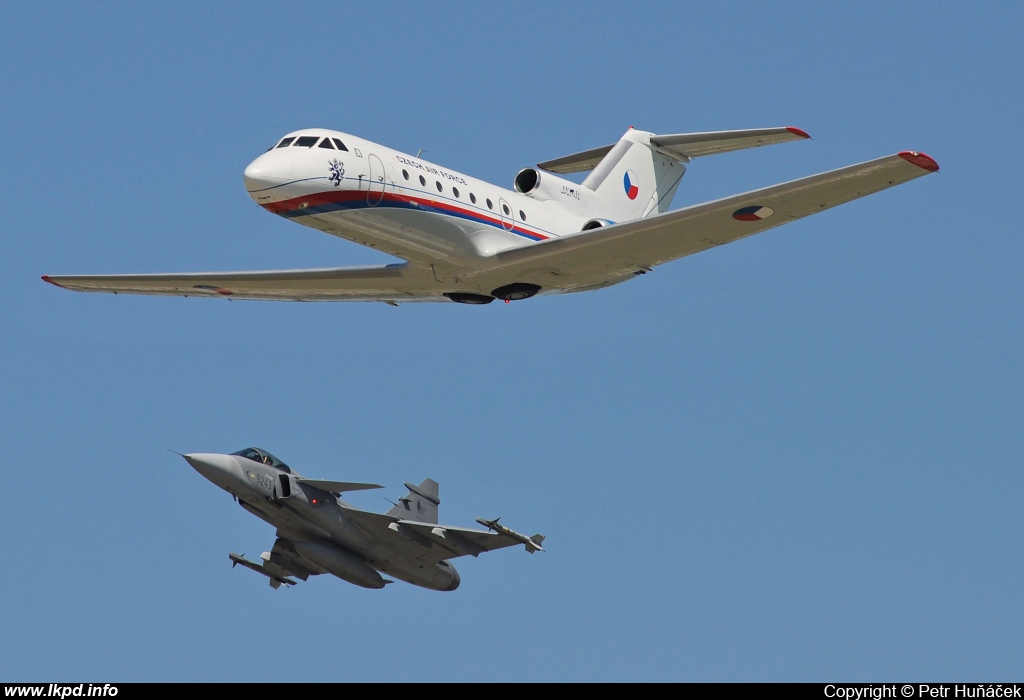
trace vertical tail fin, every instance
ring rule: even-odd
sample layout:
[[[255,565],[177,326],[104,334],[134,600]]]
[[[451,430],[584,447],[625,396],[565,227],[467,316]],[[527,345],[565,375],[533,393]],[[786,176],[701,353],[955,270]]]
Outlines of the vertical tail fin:
[[[387,511],[386,515],[408,520],[434,524],[438,524],[439,486],[437,482],[428,478],[417,486],[407,482],[403,484],[409,489],[409,493],[398,502],[394,507]]]
[[[583,182],[583,186],[595,192],[590,198],[593,216],[616,222],[644,217],[667,210],[686,169],[679,159],[665,155],[651,142],[652,133],[631,129],[611,149]]]

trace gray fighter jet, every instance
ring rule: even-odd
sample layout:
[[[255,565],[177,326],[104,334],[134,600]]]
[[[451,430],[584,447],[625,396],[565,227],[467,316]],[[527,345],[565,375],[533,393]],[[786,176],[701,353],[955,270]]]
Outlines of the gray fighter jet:
[[[460,576],[448,559],[523,544],[529,554],[542,549],[543,535],[527,537],[492,520],[476,519],[486,530],[438,525],[438,483],[428,478],[418,485],[406,483],[409,493],[384,514],[362,511],[340,500],[341,492],[383,488],[379,485],[304,478],[268,452],[258,448],[248,448],[232,454],[201,453],[181,455],[200,474],[229,493],[246,510],[277,528],[277,539],[270,552],[263,553],[259,564],[234,553],[228,554],[234,565],[240,564],[269,578],[272,588],[294,584],[312,575],[328,573],[359,586],[378,590],[392,581],[382,577],[379,572],[424,588],[442,591],[454,591],[460,584]]]

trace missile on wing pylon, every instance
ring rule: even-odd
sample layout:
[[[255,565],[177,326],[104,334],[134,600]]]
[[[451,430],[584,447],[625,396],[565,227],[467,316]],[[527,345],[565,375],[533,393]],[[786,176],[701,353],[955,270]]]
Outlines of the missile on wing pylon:
[[[233,563],[232,568],[237,565],[240,564],[269,578],[271,587],[277,589],[283,584],[290,586],[294,585],[298,582],[287,577],[276,575],[268,571],[262,566],[244,558],[244,555],[240,555],[233,553],[229,553],[229,557]]]
[[[476,518],[477,522],[496,532],[510,537],[524,544],[527,552],[532,553],[536,551],[545,551],[541,545],[545,538],[544,535],[536,534],[532,537],[528,537],[511,529],[499,524],[500,517],[493,520],[488,520],[480,518]]]

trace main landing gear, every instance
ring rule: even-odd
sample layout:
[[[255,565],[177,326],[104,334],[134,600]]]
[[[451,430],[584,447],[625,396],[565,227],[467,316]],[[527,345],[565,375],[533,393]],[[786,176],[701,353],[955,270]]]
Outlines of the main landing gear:
[[[443,295],[457,303],[481,305],[491,303],[496,298],[507,302],[517,300],[527,299],[537,294],[542,288],[538,285],[523,283],[513,283],[494,289],[491,295],[487,295],[465,292],[448,292]]]
[[[480,294],[459,292],[444,293],[444,295],[453,301],[458,303],[480,305],[488,304],[494,301],[494,297]]]
[[[512,283],[498,288],[492,291],[492,295],[496,298],[508,301],[526,299],[531,297],[538,293],[542,288],[538,285],[526,283]]]

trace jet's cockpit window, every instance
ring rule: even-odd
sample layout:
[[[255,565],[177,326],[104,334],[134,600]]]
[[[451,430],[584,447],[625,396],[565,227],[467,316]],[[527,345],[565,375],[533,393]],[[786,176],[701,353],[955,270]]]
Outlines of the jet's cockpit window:
[[[294,146],[311,148],[321,139],[317,136],[301,136],[295,141]]]
[[[348,151],[347,147],[344,144],[340,139],[334,138],[332,139],[338,150],[344,151]]]
[[[331,138],[326,137],[322,139],[319,145],[320,148],[331,149],[335,149],[331,142]]]
[[[277,148],[283,148],[289,146],[294,141],[295,137],[289,137],[283,139],[277,146]]]
[[[261,463],[266,464],[286,473],[291,473],[290,468],[285,464],[268,452],[259,448],[251,447],[231,454]]]

